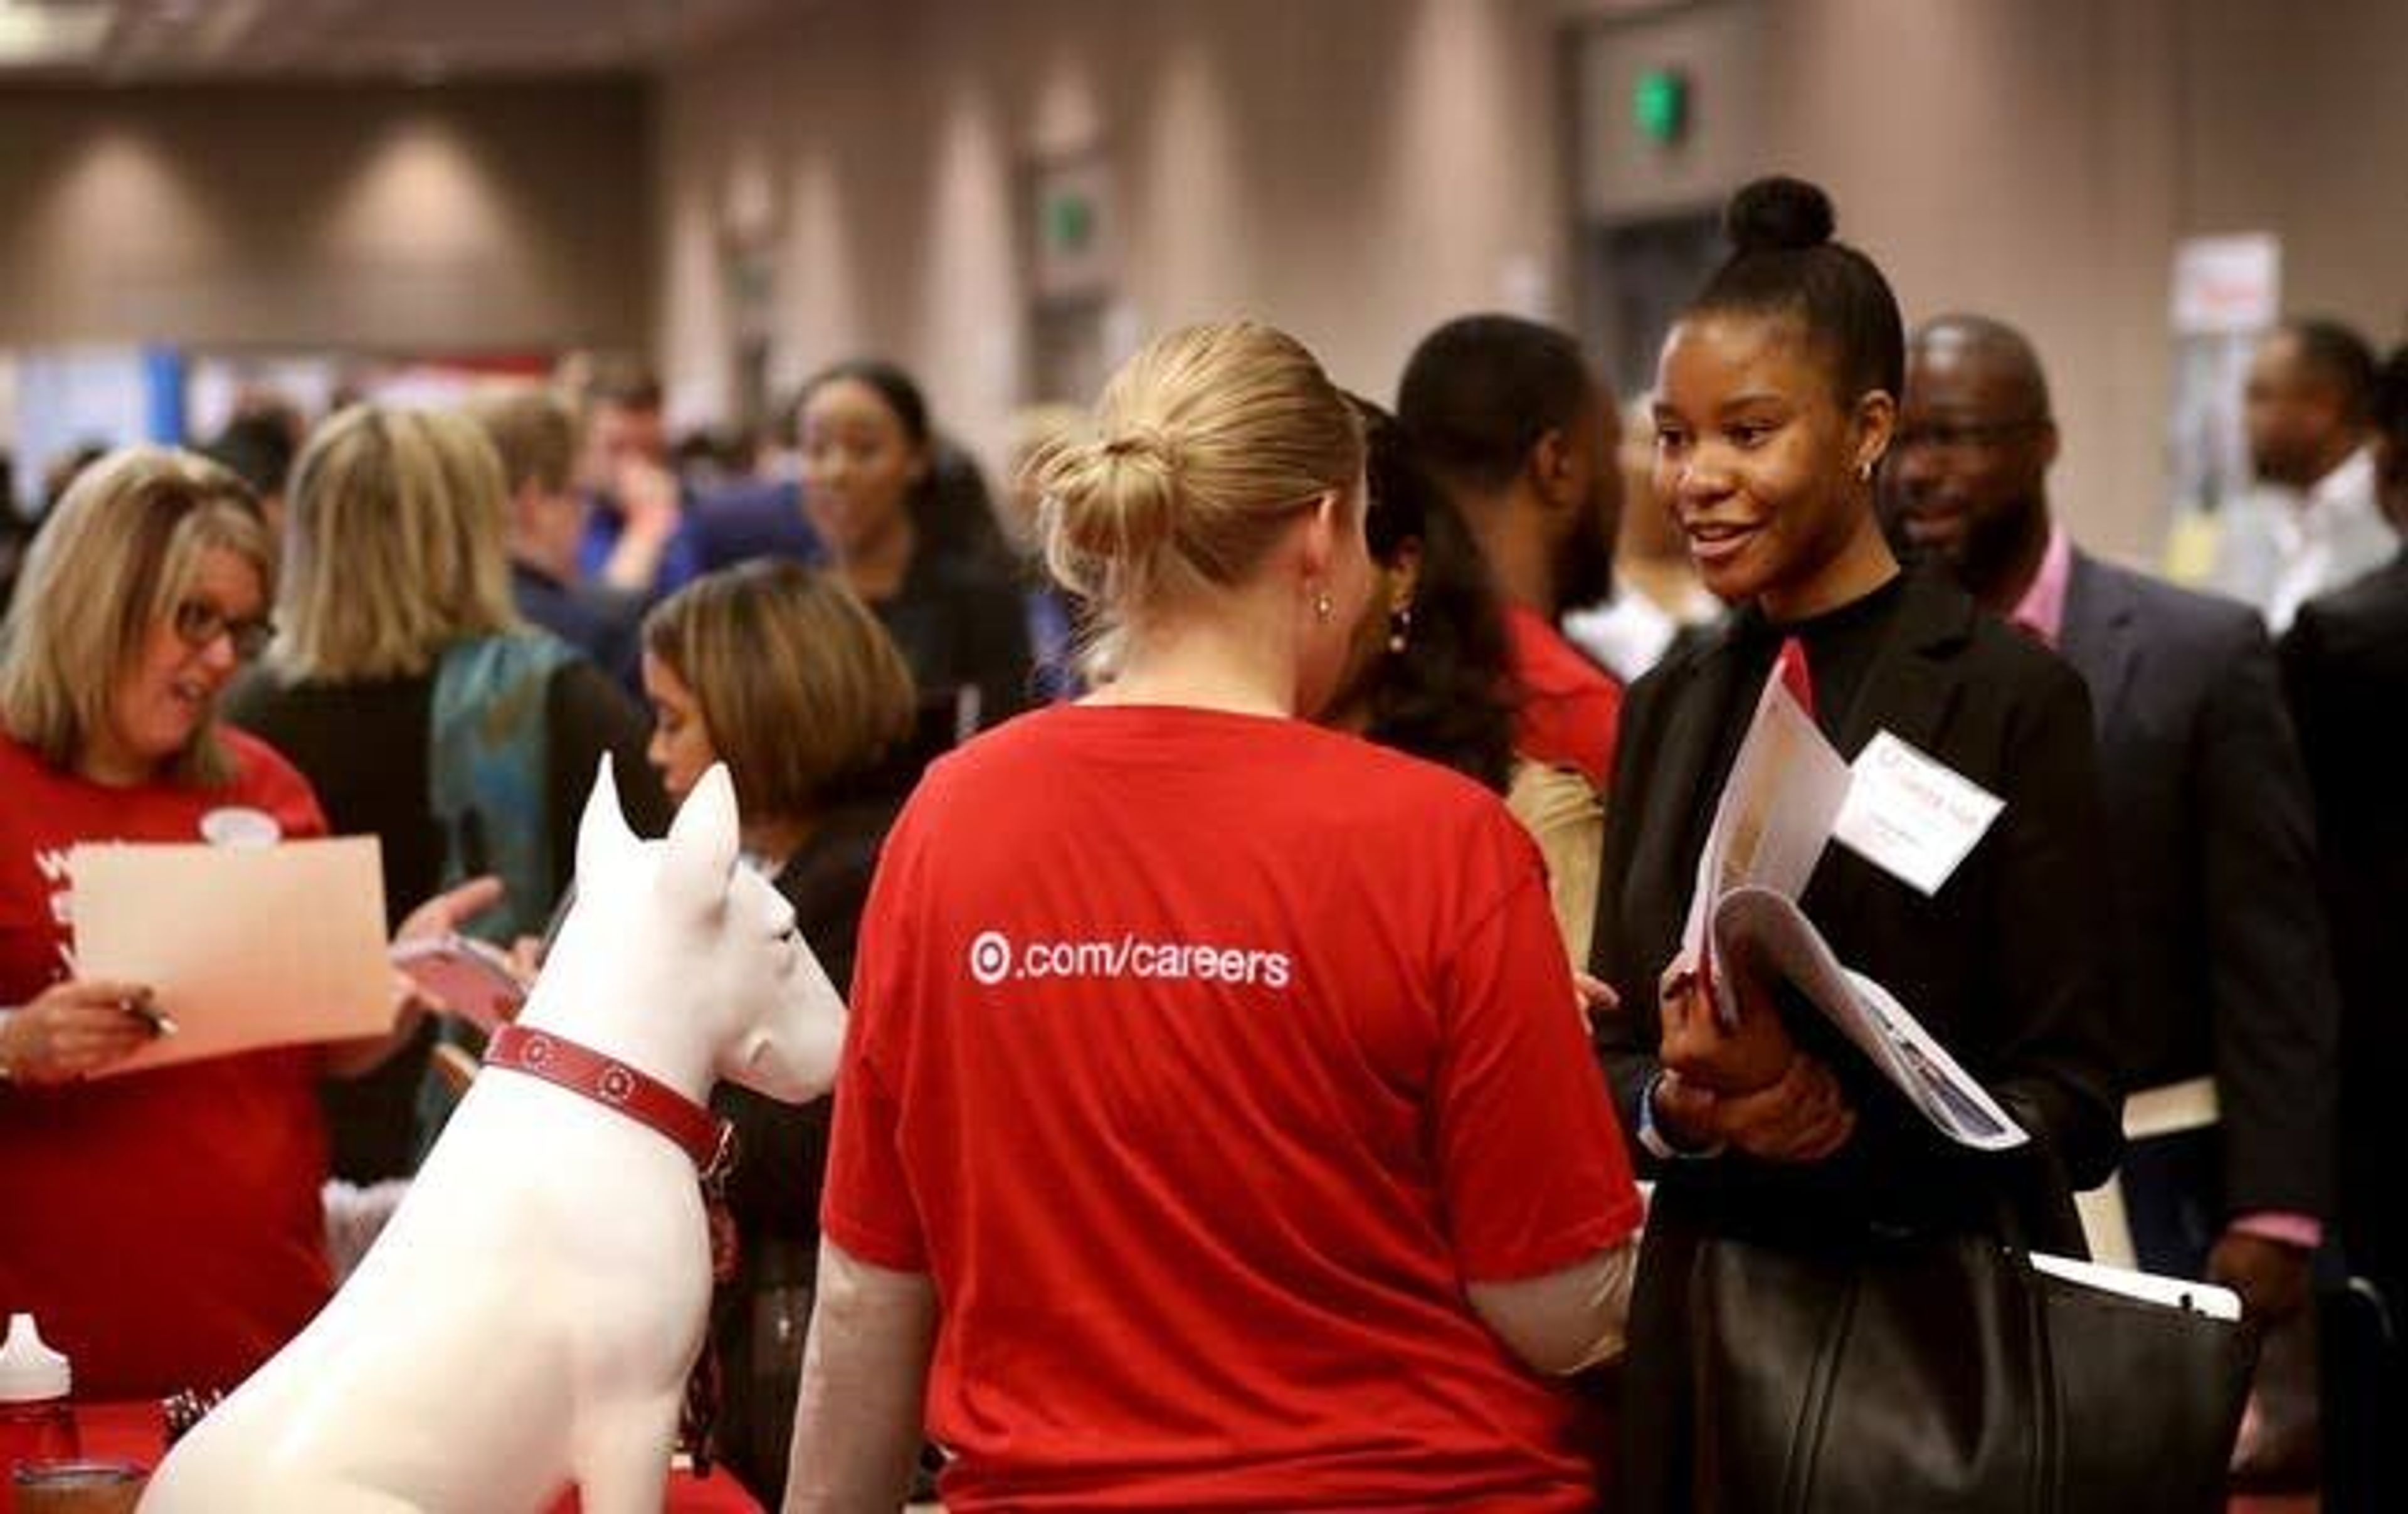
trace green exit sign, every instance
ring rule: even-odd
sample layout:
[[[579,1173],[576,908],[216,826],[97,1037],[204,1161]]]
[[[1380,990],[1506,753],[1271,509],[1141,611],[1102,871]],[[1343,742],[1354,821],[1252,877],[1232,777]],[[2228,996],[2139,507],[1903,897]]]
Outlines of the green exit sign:
[[[1633,87],[1631,100],[1633,121],[1643,137],[1661,146],[1678,141],[1686,128],[1688,110],[1688,80],[1684,72],[1675,68],[1652,68],[1640,75]]]
[[[1096,221],[1096,207],[1090,198],[1079,193],[1057,193],[1046,201],[1041,215],[1043,230],[1048,248],[1054,252],[1074,255],[1085,252],[1094,239]]]

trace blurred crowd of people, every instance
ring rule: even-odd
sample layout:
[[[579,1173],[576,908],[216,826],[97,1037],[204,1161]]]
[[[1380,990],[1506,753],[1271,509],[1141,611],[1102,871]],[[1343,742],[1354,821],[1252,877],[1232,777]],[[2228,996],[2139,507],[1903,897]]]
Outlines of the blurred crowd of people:
[[[2085,550],[2083,502],[2051,495],[2060,446],[2045,354],[1995,313],[1947,313],[1909,328],[1875,259],[1840,240],[1820,191],[1777,179],[1732,202],[1730,256],[1670,330],[1650,396],[1614,397],[1570,335],[1515,316],[1467,314],[1420,340],[1386,405],[1340,391],[1293,339],[1240,322],[1149,342],[1094,405],[1031,410],[997,492],[900,368],[866,357],[815,374],[765,438],[668,439],[657,381],[613,364],[428,411],[359,402],[313,422],[263,401],[197,452],[133,446],[63,462],[37,526],[0,546],[0,1307],[35,1309],[92,1391],[141,1396],[235,1382],[294,1333],[335,1286],[321,1190],[408,1180],[474,1063],[476,1034],[398,990],[392,1035],[93,1078],[144,1044],[143,987],[79,977],[60,858],[81,840],[188,840],[228,807],[265,814],[280,836],[376,835],[396,934],[470,929],[538,965],[597,762],[650,834],[716,760],[735,778],[748,862],[774,881],[853,1012],[838,1097],[798,1111],[730,1089],[740,1267],[711,1324],[725,1397],[716,1449],[766,1502],[891,1507],[924,1463],[956,1506],[1693,1507],[1716,1483],[1694,1289],[1722,1242],[1815,1257],[1871,1233],[1992,1234],[2077,1255],[2105,1233],[2146,1269],[2232,1287],[2266,1340],[2235,1485],[2328,1488],[2335,1507],[2381,1507],[2401,1473],[2375,1433],[2404,1403],[2393,1311],[2408,1306],[2408,1210],[2388,1184],[2386,1097],[2407,1075],[2408,800],[2390,773],[2408,689],[2408,357],[2316,319],[2266,336],[2244,400],[2258,488],[2228,511],[2210,587],[2180,587]],[[1956,1148],[1776,983],[1743,983],[1739,1024],[1718,1017],[1686,933],[1701,846],[1759,691],[1780,668],[1844,757],[1887,732],[2005,802],[1997,823],[1931,893],[1834,848],[1800,901],[1842,960],[1888,987],[2033,1137],[2013,1159]],[[2072,1195],[2114,1184],[2085,1235]]]

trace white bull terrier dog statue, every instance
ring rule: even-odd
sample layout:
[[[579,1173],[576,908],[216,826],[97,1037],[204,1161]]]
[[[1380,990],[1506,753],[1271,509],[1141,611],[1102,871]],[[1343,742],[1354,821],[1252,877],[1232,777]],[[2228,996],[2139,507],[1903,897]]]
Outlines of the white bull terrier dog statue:
[[[308,1327],[178,1444],[152,1478],[141,1507],[158,1513],[543,1510],[573,1481],[589,1514],[653,1514],[660,1509],[687,1377],[704,1337],[713,1269],[696,1163],[710,1159],[710,1089],[722,1077],[786,1102],[817,1097],[833,1084],[845,1010],[778,892],[738,861],[738,812],[728,773],[714,766],[682,807],[664,843],[641,843],[624,826],[607,757],[580,825],[576,902],[517,1026],[506,1028],[397,1212],[351,1279]]]

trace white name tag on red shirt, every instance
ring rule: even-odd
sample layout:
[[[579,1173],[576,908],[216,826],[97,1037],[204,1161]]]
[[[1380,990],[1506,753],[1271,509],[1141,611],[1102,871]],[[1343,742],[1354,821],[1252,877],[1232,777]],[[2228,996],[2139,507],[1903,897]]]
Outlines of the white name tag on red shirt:
[[[1833,826],[1833,837],[1856,854],[1928,896],[1935,894],[2002,812],[2005,801],[1885,730],[1876,735],[1851,766],[1852,785]]]

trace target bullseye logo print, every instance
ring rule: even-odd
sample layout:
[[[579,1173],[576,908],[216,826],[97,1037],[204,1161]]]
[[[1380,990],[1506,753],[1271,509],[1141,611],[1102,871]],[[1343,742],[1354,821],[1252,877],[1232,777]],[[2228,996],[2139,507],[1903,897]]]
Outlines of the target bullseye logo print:
[[[969,970],[974,980],[984,986],[996,986],[1010,974],[1011,949],[1009,938],[999,931],[990,930],[982,932],[972,941],[969,950]]]

